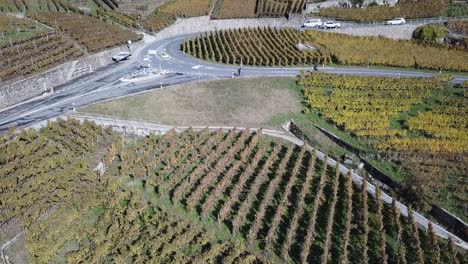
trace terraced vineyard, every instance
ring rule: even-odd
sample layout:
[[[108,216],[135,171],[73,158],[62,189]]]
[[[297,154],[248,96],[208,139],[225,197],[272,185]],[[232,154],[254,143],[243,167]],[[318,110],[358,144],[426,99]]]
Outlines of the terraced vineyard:
[[[104,10],[114,10],[118,8],[119,6],[119,4],[117,0],[93,0],[94,3],[100,8]]]
[[[61,33],[49,32],[35,35],[23,41],[13,42],[0,46],[0,81],[6,81],[40,72],[55,65],[61,64],[71,59],[77,58],[83,55],[83,51]]]
[[[301,31],[290,29],[277,29],[266,27],[264,28],[254,28],[231,30],[224,30],[202,34],[198,37],[184,42],[181,46],[182,51],[202,59],[225,63],[236,64],[242,59],[244,64],[260,66],[285,65],[305,65],[318,62],[343,64],[348,65],[376,65],[421,68],[438,70],[442,69],[454,71],[468,71],[468,53],[461,49],[418,44],[411,41],[393,40],[380,37],[359,37],[313,30]],[[303,44],[301,48],[297,44]]]
[[[215,9],[215,11],[212,17],[221,19],[238,18],[268,17],[279,17],[294,13],[301,13],[305,8],[307,1],[305,0],[295,0],[291,1],[283,0],[250,0],[246,1],[240,0],[219,0]]]
[[[86,48],[88,52],[94,52],[122,44],[126,44],[128,40],[136,41],[142,38],[142,36],[131,31],[117,26],[109,24],[93,17],[80,15],[75,13],[48,13],[35,12],[29,14],[29,16],[50,26],[56,28],[65,33],[70,35],[73,39]]]
[[[155,11],[145,18],[142,25],[146,29],[153,32],[157,32],[161,30],[175,22],[177,17],[190,17],[207,15],[211,9],[213,4],[214,4],[214,0],[173,0],[166,3],[158,7]]]
[[[27,246],[32,261],[41,262],[55,261],[61,259],[70,262],[149,262],[204,263],[215,261],[226,263],[252,262],[256,263],[313,262],[357,262],[363,259],[373,264],[385,258],[390,263],[401,262],[413,263],[433,258],[442,263],[455,263],[455,258],[460,258],[451,242],[438,239],[432,234],[419,229],[411,214],[408,219],[403,218],[394,205],[387,205],[367,194],[366,181],[360,186],[353,184],[349,175],[343,175],[320,160],[315,153],[301,147],[284,143],[275,143],[257,132],[233,130],[229,132],[204,130],[198,133],[190,129],[180,134],[171,131],[161,137],[152,136],[138,139],[124,139],[110,130],[105,130],[90,123],[80,124],[72,120],[53,123],[39,132],[30,131],[8,136],[0,140],[1,190],[0,197],[1,223],[15,218],[28,227]],[[90,171],[102,160],[98,173]],[[36,166],[22,166],[34,161]]]
[[[8,44],[13,45],[13,43],[20,41],[25,40],[39,34],[48,32],[52,31],[52,30],[32,20],[24,18],[18,18],[14,16],[9,14],[0,16],[0,45]]]
[[[0,8],[2,12],[24,12],[31,11],[52,12],[56,12],[67,11],[69,10],[74,12],[80,10],[77,8],[81,6],[90,7],[96,7],[106,11],[111,10],[116,10],[119,6],[118,1],[114,0],[93,0],[89,2],[85,0],[72,1],[68,0],[0,0]]]
[[[429,202],[441,205],[464,218],[463,210],[468,204],[466,189],[467,184],[465,174],[467,168],[465,155],[468,151],[467,124],[467,114],[468,99],[461,89],[448,83],[450,77],[418,78],[399,78],[344,76],[319,73],[311,73],[302,75],[298,83],[303,87],[305,103],[308,108],[331,122],[340,130],[352,135],[357,141],[368,144],[381,158],[401,164],[407,172],[407,179],[403,182],[407,195],[411,196],[411,200],[423,208]]]
[[[15,12],[38,11],[50,11],[55,12],[68,10],[69,6],[67,2],[62,0],[32,0],[28,1],[22,0],[18,1],[2,0],[0,2],[0,7],[2,12]]]
[[[91,1],[81,0],[75,1],[53,0],[9,1],[0,0],[0,12],[20,12],[24,13],[31,12],[72,12],[80,14],[88,14],[97,17],[103,17],[112,20],[129,27],[137,27],[137,15],[127,14],[120,12],[118,1],[112,0],[97,0]]]
[[[142,38],[142,36],[120,26],[112,25],[94,17],[82,15],[83,11],[78,10],[76,6],[64,1],[55,0],[53,1],[6,1],[0,2],[3,11],[22,11],[32,18],[48,24],[50,28],[39,23],[29,18],[18,18],[10,14],[0,16],[0,81],[10,81],[41,72],[52,67],[77,58],[88,52],[94,52],[124,44],[129,40],[136,41]],[[135,20],[126,19],[130,16],[117,16],[118,12],[101,10],[102,16],[112,16],[112,18],[130,26],[135,26]]]
[[[333,75],[321,73],[310,73],[301,77],[299,83],[304,89],[305,102],[310,107],[323,113],[323,117],[331,120],[344,130],[360,136],[372,137],[405,136],[405,132],[390,128],[390,119],[400,112],[408,111],[410,107],[422,101],[431,95],[433,90],[441,90],[445,88],[444,81],[449,81],[447,77],[423,78],[412,79],[408,78],[362,77],[358,76]],[[330,94],[330,87],[333,89]]]

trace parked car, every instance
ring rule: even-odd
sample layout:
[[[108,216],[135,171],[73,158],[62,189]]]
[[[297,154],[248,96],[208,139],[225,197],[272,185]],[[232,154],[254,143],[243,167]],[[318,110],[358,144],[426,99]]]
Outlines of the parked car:
[[[323,22],[322,21],[321,19],[311,19],[307,21],[303,24],[302,28],[303,27],[310,28],[317,27],[321,26]]]
[[[332,28],[340,28],[341,26],[341,24],[336,22],[330,21],[328,21],[324,23],[321,26],[321,28],[329,29]]]
[[[388,25],[401,25],[406,23],[405,19],[403,18],[397,18],[393,19],[388,21],[387,20],[385,24]]]
[[[116,61],[120,61],[128,59],[131,55],[131,53],[129,52],[120,52],[118,53],[113,56],[112,55],[112,60],[118,62]]]

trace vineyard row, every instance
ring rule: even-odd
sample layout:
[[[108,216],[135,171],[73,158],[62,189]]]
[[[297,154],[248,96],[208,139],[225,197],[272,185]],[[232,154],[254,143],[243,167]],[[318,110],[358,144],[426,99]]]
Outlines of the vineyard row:
[[[266,27],[262,28],[249,28],[222,30],[214,32],[204,33],[197,37],[185,41],[180,48],[183,52],[202,59],[231,64],[239,64],[242,59],[242,64],[259,66],[288,65],[309,65],[313,63],[336,63],[346,65],[376,65],[421,68],[438,70],[442,69],[454,71],[468,71],[468,53],[460,49],[441,46],[424,45],[410,41],[393,40],[380,37],[359,37],[313,30],[301,31],[288,28],[280,29]]]

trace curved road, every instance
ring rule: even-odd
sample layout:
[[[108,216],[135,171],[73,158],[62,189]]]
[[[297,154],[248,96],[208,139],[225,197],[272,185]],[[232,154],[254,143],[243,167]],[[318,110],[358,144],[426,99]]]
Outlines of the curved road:
[[[4,133],[12,126],[27,127],[39,122],[64,114],[76,108],[102,101],[183,83],[205,80],[225,78],[233,78],[232,74],[237,71],[239,66],[216,64],[194,58],[180,52],[178,48],[183,40],[191,37],[193,35],[184,35],[153,42],[135,52],[131,60],[111,64],[56,88],[54,93],[22,103],[0,112],[0,133]],[[429,77],[437,74],[414,71],[384,70],[361,68],[346,68],[324,67],[320,71],[330,73],[368,75],[376,76]],[[254,67],[242,67],[242,77],[267,76],[296,76],[300,70],[309,68],[276,68]],[[160,69],[165,73],[151,78],[142,78],[129,83],[120,79],[142,70],[141,65],[149,66],[152,70]],[[454,81],[459,82],[468,80],[468,76],[456,75]],[[458,244],[467,245],[463,241],[457,240]],[[443,236],[447,236],[446,232]]]
[[[233,78],[232,74],[237,71],[239,66],[218,64],[200,60],[179,52],[179,45],[185,39],[191,38],[193,35],[183,35],[153,42],[136,51],[132,59],[122,62],[110,64],[91,73],[73,80],[56,88],[54,93],[14,106],[0,112],[0,133],[4,133],[10,126],[27,127],[33,124],[65,113],[79,107],[102,101],[178,84],[196,81],[225,78]],[[351,67],[324,67],[320,71],[330,73],[368,75],[378,76],[429,77],[437,74],[414,71],[385,70]],[[312,69],[304,67],[286,68],[252,67],[242,67],[242,77],[267,76],[296,76],[303,69]],[[132,82],[125,82],[120,79],[141,70],[142,65],[148,68],[149,63],[152,70],[161,69],[164,74],[157,75],[153,78],[136,80]],[[468,80],[468,76],[456,75],[454,81],[459,82]]]

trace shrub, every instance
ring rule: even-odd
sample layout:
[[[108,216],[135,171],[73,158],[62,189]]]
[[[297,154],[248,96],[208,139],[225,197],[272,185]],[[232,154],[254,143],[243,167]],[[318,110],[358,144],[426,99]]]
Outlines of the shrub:
[[[426,42],[437,42],[438,39],[443,38],[448,34],[448,31],[446,27],[438,25],[426,25],[424,26],[418,27],[413,33],[413,38],[419,41]]]

